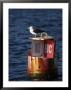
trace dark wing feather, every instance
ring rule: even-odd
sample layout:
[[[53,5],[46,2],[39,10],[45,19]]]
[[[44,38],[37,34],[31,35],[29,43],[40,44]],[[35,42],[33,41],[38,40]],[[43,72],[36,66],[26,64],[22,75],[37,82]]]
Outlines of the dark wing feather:
[[[34,29],[34,32],[37,33],[42,33],[43,31],[39,29]]]

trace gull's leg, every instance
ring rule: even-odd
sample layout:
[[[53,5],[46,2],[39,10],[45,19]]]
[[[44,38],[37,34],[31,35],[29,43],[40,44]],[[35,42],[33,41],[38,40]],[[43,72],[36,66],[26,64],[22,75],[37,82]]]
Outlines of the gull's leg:
[[[42,34],[41,32],[41,36],[42,38]]]
[[[35,33],[35,37],[36,39],[36,35]]]

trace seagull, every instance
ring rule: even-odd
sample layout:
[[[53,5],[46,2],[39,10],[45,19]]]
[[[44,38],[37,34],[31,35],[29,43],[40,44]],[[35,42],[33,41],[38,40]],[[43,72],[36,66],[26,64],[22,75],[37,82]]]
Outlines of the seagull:
[[[33,26],[30,26],[29,29],[31,34],[35,35],[43,33],[43,31],[42,30],[33,28]]]

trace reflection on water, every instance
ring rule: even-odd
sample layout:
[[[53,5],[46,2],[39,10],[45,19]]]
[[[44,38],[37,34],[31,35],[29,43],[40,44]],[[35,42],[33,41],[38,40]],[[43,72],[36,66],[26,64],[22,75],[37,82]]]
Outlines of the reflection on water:
[[[32,9],[26,10],[28,9],[23,10],[25,9],[17,10],[19,9],[10,9],[9,12],[9,80],[20,81],[24,81],[29,80],[27,72],[27,63],[28,49],[31,48],[31,42],[29,38],[31,37],[31,35],[28,29],[28,26],[32,25],[38,27],[43,30],[47,32],[48,34],[49,35],[54,37],[56,41],[56,51],[55,64],[57,68],[57,71],[58,75],[57,80],[62,80],[62,10],[60,9],[57,10],[53,9],[47,10],[49,9],[37,9],[39,10]]]

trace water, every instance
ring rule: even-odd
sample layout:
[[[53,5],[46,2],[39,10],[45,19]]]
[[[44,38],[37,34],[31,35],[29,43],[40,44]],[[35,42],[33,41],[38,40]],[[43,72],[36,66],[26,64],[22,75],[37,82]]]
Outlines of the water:
[[[56,55],[55,64],[58,72],[58,76],[57,80],[62,80],[62,10],[60,9],[9,9],[9,80],[16,81],[26,81],[30,79],[28,79],[27,68],[27,63],[28,49],[31,48],[31,42],[29,38],[31,37],[31,35],[28,29],[29,26],[31,25],[37,27],[38,27],[43,30],[47,32],[49,34],[47,35],[53,36],[56,41]]]

